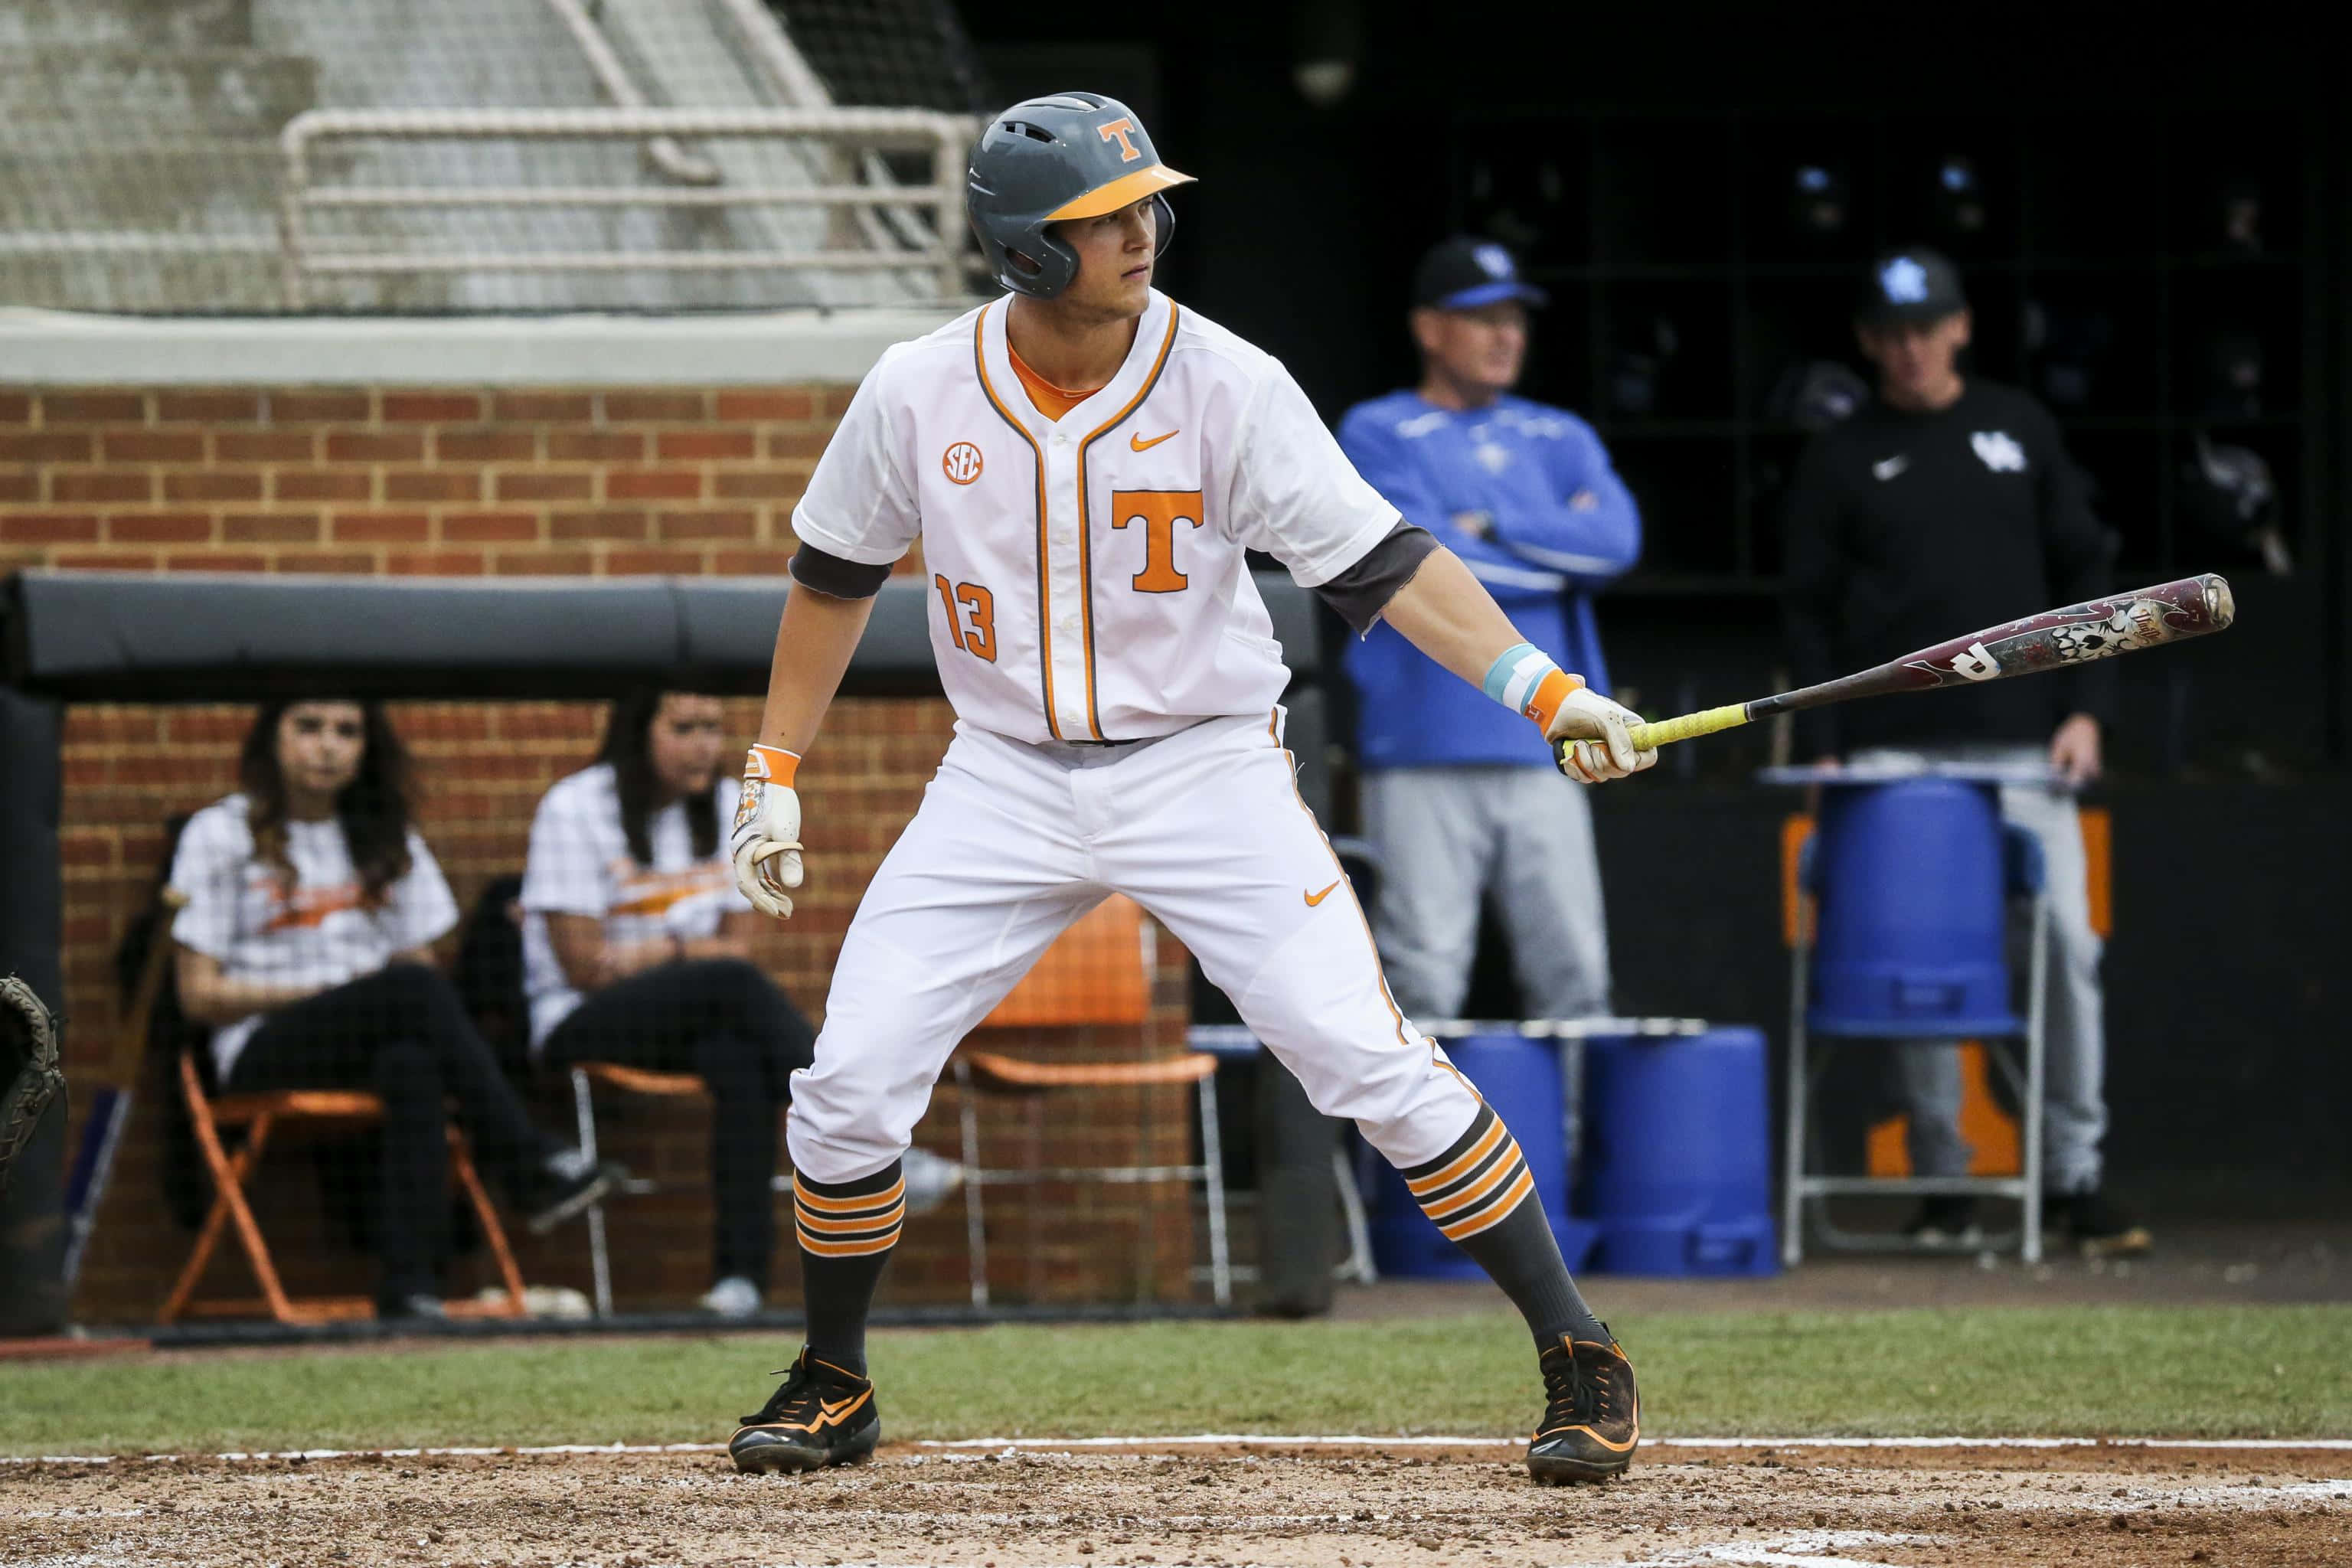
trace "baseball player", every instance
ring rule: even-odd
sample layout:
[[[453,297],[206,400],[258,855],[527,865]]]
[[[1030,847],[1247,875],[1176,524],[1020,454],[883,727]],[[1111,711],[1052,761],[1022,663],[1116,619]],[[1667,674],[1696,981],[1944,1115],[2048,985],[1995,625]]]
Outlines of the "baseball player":
[[[885,353],[856,394],[793,516],[800,548],[730,846],[740,887],[760,910],[784,917],[803,876],[795,766],[814,740],[887,571],[920,537],[930,578],[929,631],[957,731],[917,814],[874,877],[844,942],[811,1068],[794,1074],[788,1129],[808,1340],[784,1383],[729,1443],[740,1470],[808,1469],[864,1457],[880,1436],[864,1322],[906,1208],[900,1159],[948,1056],[1068,924],[1111,891],[1129,895],[1183,942],[1325,1114],[1354,1120],[1439,1226],[1493,1274],[1534,1330],[1549,1404],[1528,1459],[1538,1480],[1604,1479],[1625,1469],[1639,1432],[1631,1366],[1564,1268],[1514,1139],[1475,1091],[1391,1001],[1360,908],[1295,782],[1278,698],[1288,679],[1244,552],[1266,550],[1360,630],[1383,618],[1427,655],[1569,745],[1561,765],[1587,784],[1624,776],[1656,760],[1630,745],[1629,714],[1528,644],[1466,568],[1360,479],[1279,363],[1150,287],[1174,218],[1164,192],[1189,179],[1161,163],[1138,116],[1115,100],[1076,91],[1017,103],[987,124],[971,154],[967,209],[1004,297]]]

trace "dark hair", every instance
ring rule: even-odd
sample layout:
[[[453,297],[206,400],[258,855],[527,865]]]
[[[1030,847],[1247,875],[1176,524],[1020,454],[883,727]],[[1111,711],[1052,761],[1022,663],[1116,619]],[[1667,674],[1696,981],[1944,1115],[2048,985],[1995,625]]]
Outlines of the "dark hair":
[[[363,745],[356,775],[336,796],[333,808],[369,908],[380,907],[392,886],[411,869],[407,838],[412,818],[410,757],[377,701],[358,701],[362,718]],[[248,800],[248,818],[257,859],[278,871],[289,889],[296,875],[287,850],[287,792],[276,746],[280,722],[289,709],[310,699],[278,699],[259,705],[238,762],[240,784]]]
[[[614,770],[622,825],[631,856],[640,866],[650,868],[654,860],[650,833],[660,788],[652,760],[650,732],[665,698],[675,693],[659,687],[647,685],[630,688],[613,703],[598,762],[610,763]],[[683,803],[690,832],[693,855],[699,859],[716,855],[719,842],[719,826],[714,792],[704,790],[687,795]]]

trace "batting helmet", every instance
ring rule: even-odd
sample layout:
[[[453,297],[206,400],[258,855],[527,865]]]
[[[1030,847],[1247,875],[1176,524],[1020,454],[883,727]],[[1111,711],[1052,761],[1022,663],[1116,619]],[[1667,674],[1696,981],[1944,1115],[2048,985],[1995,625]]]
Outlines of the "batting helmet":
[[[1116,100],[1089,92],[1066,92],[1024,100],[990,120],[971,151],[968,174],[968,214],[993,276],[1008,289],[1039,298],[1052,298],[1069,287],[1079,267],[1076,251],[1047,231],[1055,221],[1102,216],[1147,196],[1153,197],[1158,252],[1165,250],[1175,219],[1162,191],[1192,179],[1161,163],[1138,116]]]

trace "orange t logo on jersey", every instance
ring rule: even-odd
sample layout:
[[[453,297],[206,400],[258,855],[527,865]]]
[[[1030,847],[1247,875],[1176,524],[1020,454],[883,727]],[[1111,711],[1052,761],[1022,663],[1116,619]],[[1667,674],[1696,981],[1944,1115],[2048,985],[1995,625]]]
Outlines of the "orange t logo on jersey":
[[[982,455],[976,445],[968,441],[959,441],[950,446],[942,456],[942,468],[947,477],[957,485],[969,485],[980,477],[983,468]]]
[[[1142,155],[1130,140],[1129,134],[1134,128],[1132,121],[1123,117],[1098,126],[1098,134],[1106,142],[1116,139],[1121,149],[1122,163],[1135,161]]]
[[[1186,589],[1190,578],[1174,568],[1174,531],[1177,522],[1188,522],[1196,529],[1203,524],[1202,491],[1118,490],[1113,492],[1112,528],[1124,529],[1139,519],[1144,525],[1144,568],[1130,579],[1133,589],[1144,593],[1177,593]]]

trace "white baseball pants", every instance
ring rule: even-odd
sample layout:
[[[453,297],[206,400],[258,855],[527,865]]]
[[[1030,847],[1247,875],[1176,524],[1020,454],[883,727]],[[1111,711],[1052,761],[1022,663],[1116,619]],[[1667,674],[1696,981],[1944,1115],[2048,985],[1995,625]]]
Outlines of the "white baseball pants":
[[[836,963],[812,1067],[793,1073],[787,1141],[794,1170],[820,1183],[849,1182],[878,1171],[902,1153],[953,1048],[989,1014],[1062,931],[1111,891],[1127,894],[1185,943],[1264,1044],[1296,1075],[1320,1112],[1354,1121],[1375,1148],[1400,1167],[1433,1160],[1465,1131],[1480,1108],[1476,1094],[1391,1001],[1363,913],[1316,820],[1297,795],[1278,709],[1265,719],[1214,718],[1157,742],[1100,747],[1022,744],[961,721],[914,819],[883,862],[859,906]]]

